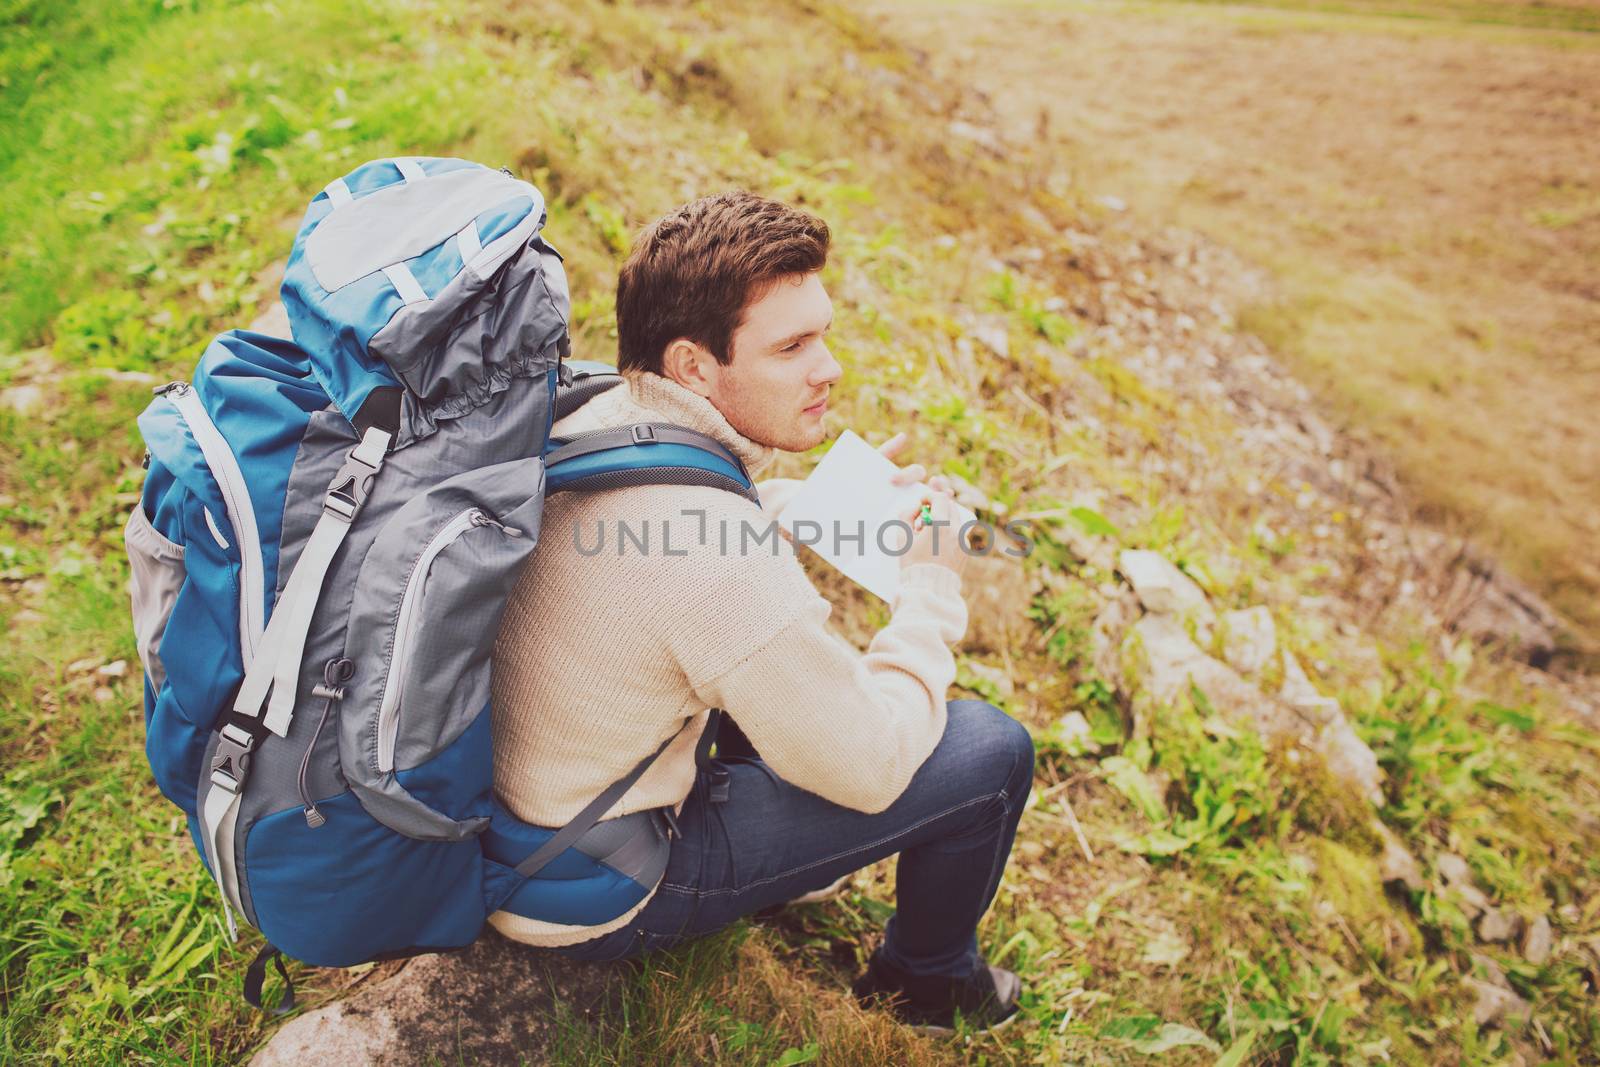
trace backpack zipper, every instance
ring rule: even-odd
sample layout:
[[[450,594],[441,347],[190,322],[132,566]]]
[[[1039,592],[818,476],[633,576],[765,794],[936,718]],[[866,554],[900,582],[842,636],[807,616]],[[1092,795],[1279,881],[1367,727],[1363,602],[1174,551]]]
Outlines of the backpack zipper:
[[[438,556],[471,529],[492,525],[508,536],[521,536],[521,531],[504,525],[476,507],[455,514],[427,543],[406,582],[397,619],[395,642],[377,719],[377,770],[384,774],[393,770],[405,665],[408,659],[417,624],[415,617],[421,602],[421,592],[432,564]]]
[[[188,382],[174,382],[157,393],[173,404],[193,436],[214,479],[218,484],[229,519],[238,540],[241,590],[240,621],[240,642],[245,670],[250,666],[265,625],[264,569],[256,520],[246,481],[233,451],[210,417],[197,393]]]

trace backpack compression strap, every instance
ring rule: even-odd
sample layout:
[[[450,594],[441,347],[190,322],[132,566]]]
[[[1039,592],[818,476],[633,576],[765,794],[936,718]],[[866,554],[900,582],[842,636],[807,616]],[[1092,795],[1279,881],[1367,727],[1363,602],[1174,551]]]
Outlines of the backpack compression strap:
[[[201,809],[202,839],[224,903],[224,913],[230,935],[237,937],[234,909],[242,910],[234,853],[235,830],[241,793],[248,778],[253,750],[268,730],[284,737],[291,721],[300,665],[310,624],[329,566],[365,502],[392,440],[392,431],[374,426],[365,430],[361,443],[350,452],[324,497],[323,511],[276,605],[218,739],[210,767],[211,788]]]

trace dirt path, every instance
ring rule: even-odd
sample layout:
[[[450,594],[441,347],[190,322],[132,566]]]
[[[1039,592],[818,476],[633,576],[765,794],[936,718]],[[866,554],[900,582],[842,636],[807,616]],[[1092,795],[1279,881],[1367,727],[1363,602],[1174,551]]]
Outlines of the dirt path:
[[[871,9],[937,63],[986,92],[1013,136],[1046,136],[1068,145],[1077,181],[1111,214],[1125,202],[1147,224],[1175,223],[1201,231],[1267,268],[1273,289],[1239,312],[1242,324],[1260,335],[1354,427],[1377,436],[1433,515],[1457,518],[1592,632],[1600,633],[1600,566],[1591,550],[1600,528],[1600,228],[1600,36],[1422,21],[1180,4],[877,3]]]

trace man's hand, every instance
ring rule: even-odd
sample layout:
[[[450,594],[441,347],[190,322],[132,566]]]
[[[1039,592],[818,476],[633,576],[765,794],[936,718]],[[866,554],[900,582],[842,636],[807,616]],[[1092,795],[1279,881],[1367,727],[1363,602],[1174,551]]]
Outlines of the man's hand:
[[[909,550],[899,558],[901,569],[919,564],[932,563],[946,567],[959,575],[965,570],[967,555],[959,541],[960,514],[955,505],[952,486],[942,474],[927,479],[925,468],[920,464],[910,464],[899,469],[890,479],[895,486],[905,486],[925,481],[929,488],[929,510],[936,527],[920,527],[916,517],[921,513],[920,505],[908,515],[898,517],[911,523],[915,532]],[[908,436],[902,432],[896,434],[878,448],[879,453],[892,460],[908,443]]]
[[[926,480],[929,487],[938,493],[953,494],[953,489],[946,477],[937,475],[930,479],[926,478],[926,470],[922,464],[914,463],[899,468],[891,478],[891,483],[897,487],[911,485]],[[886,458],[893,460],[896,455],[903,451],[909,441],[906,432],[898,432],[876,449]]]

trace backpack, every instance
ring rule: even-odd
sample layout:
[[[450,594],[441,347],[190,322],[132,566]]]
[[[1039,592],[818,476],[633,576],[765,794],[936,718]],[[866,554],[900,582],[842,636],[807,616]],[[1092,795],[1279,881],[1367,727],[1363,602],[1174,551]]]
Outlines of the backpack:
[[[622,379],[606,364],[568,361],[568,294],[560,256],[542,237],[544,201],[533,185],[462,159],[409,158],[369,162],[330,184],[312,200],[295,240],[281,292],[294,340],[230,330],[211,341],[189,381],[163,386],[139,419],[149,473],[126,528],[137,648],[143,666],[147,756],[159,789],[184,812],[195,845],[221,892],[230,933],[241,916],[268,940],[246,974],[246,996],[257,1004],[266,963],[280,952],[315,965],[340,966],[470,944],[494,910],[572,926],[605,923],[639,903],[666,868],[670,809],[599,821],[655,757],[648,757],[560,830],[526,825],[498,804],[493,793],[489,663],[502,612],[520,566],[535,549],[546,495],[659,482],[711,485],[757,499],[743,463],[715,440],[681,427],[649,423],[552,440],[552,424]]]

